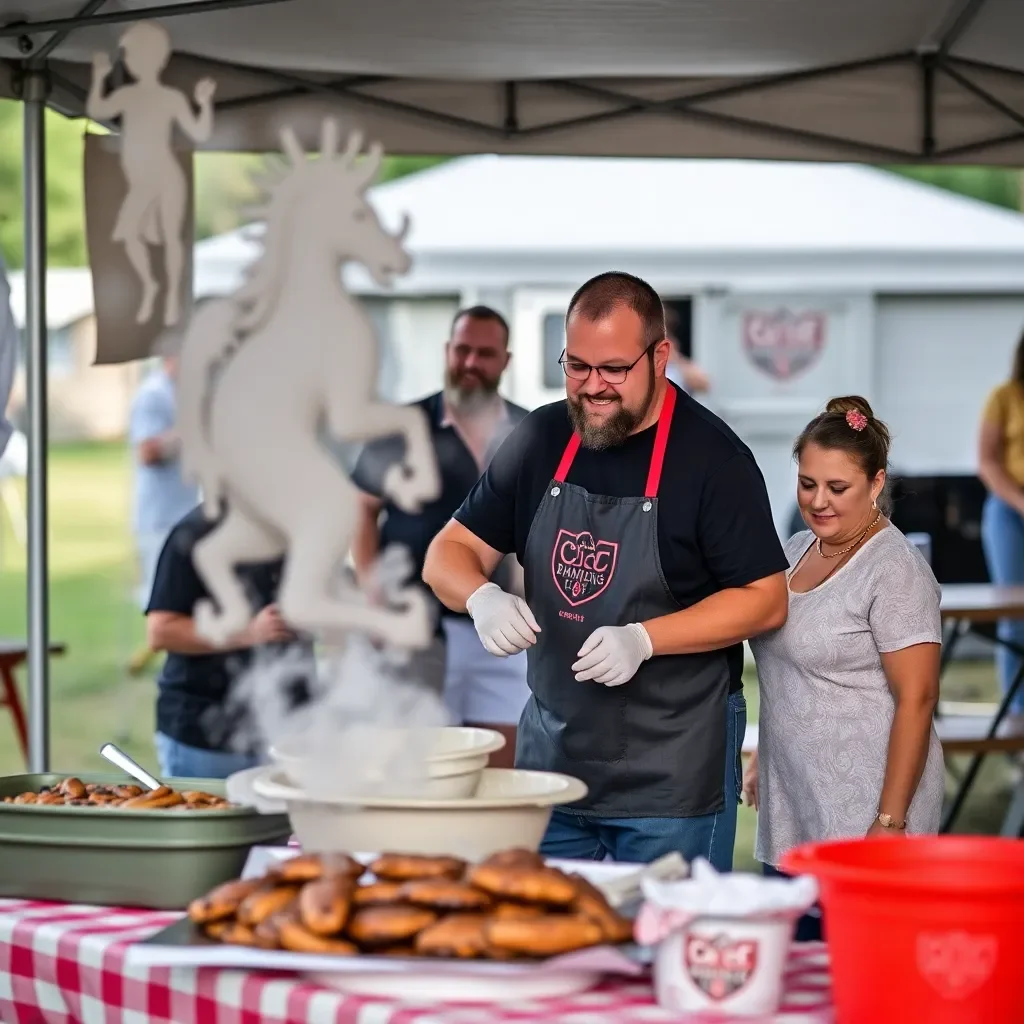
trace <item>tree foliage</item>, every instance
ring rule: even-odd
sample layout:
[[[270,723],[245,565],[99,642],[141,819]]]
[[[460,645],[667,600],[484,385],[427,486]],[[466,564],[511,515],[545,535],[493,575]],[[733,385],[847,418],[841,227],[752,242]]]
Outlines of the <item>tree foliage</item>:
[[[1020,172],[1012,169],[985,167],[915,166],[889,168],[894,172],[907,177],[996,205],[1016,210],[1022,209],[1022,180]]]

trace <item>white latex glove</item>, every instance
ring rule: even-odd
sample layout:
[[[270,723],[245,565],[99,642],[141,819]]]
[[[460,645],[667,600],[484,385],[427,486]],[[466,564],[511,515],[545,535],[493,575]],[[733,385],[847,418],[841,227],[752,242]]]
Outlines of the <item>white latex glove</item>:
[[[488,582],[476,590],[466,602],[467,610],[473,621],[482,644],[489,653],[499,657],[504,657],[515,654],[533,645],[540,627],[525,601],[504,591],[496,583]]]
[[[621,627],[601,627],[594,631],[578,652],[580,659],[571,666],[577,681],[592,680],[607,686],[616,686],[628,682],[635,674],[642,663],[653,655],[653,648],[649,635],[641,623],[632,623]]]

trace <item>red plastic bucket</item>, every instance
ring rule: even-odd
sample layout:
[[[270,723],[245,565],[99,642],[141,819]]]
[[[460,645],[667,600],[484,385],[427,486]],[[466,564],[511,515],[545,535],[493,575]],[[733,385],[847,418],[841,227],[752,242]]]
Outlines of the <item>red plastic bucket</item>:
[[[833,992],[838,1024],[905,1024],[909,1020],[940,1024],[1022,1024],[1024,1014],[1024,841],[967,836],[862,839],[809,844],[790,851],[779,866],[788,873],[812,875],[818,880],[832,968]]]

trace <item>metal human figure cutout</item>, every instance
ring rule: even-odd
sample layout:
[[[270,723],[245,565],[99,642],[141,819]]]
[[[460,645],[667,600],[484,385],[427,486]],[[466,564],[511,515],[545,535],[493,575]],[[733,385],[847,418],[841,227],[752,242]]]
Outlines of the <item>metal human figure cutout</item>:
[[[138,22],[127,28],[120,40],[124,63],[135,81],[103,95],[104,83],[113,66],[107,54],[98,53],[93,56],[93,76],[85,112],[96,121],[121,118],[121,161],[128,187],[113,233],[113,241],[123,242],[128,259],[142,286],[142,296],[136,319],[140,324],[150,321],[159,290],[150,262],[149,245],[163,245],[166,274],[163,325],[174,326],[180,317],[182,279],[185,262],[185,217],[187,206],[187,183],[172,148],[174,125],[178,126],[193,143],[205,142],[212,134],[215,82],[208,77],[199,81],[193,90],[198,115],[185,94],[163,83],[160,78],[172,53],[167,31],[155,22]]]
[[[232,296],[205,301],[193,313],[179,354],[178,389],[183,472],[201,486],[207,518],[222,518],[194,547],[193,562],[213,601],[198,602],[192,614],[198,633],[221,646],[248,623],[252,610],[234,569],[237,564],[285,557],[278,602],[283,616],[293,627],[314,634],[360,631],[374,639],[405,648],[427,646],[432,634],[430,604],[421,587],[406,586],[393,595],[389,606],[374,605],[356,588],[338,594],[338,570],[348,552],[356,523],[359,491],[321,441],[321,426],[338,442],[359,442],[382,436],[403,435],[406,459],[390,471],[383,488],[399,507],[413,512],[438,494],[440,483],[425,416],[418,408],[389,404],[376,396],[380,349],[375,330],[361,303],[345,289],[340,267],[351,260],[363,264],[383,287],[411,263],[403,244],[408,222],[396,236],[386,232],[363,194],[376,175],[383,154],[378,144],[359,160],[362,138],[354,133],[341,153],[336,123],[323,124],[320,158],[309,160],[289,127],[280,132],[287,163],[267,184],[262,256],[250,268],[247,280]]]

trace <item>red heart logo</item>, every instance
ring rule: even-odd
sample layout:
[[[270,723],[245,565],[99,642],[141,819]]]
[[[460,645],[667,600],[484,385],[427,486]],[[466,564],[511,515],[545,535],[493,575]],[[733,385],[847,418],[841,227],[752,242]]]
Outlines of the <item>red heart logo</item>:
[[[974,935],[961,931],[942,933],[919,933],[917,941],[917,963],[919,971],[942,998],[950,1000],[960,1000],[978,991],[990,978],[997,962],[998,941],[994,935]]]

